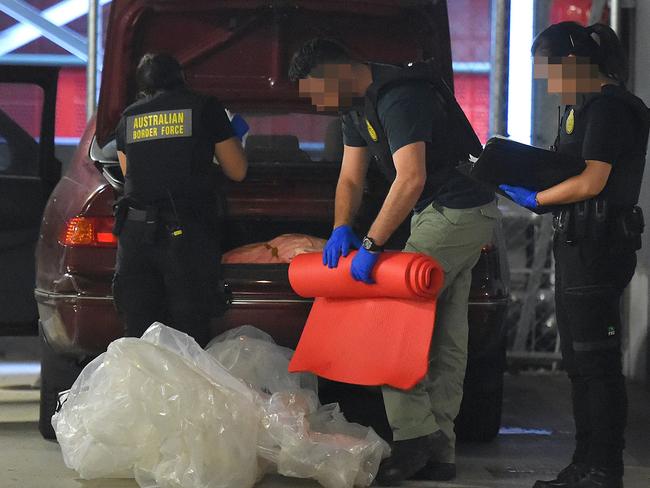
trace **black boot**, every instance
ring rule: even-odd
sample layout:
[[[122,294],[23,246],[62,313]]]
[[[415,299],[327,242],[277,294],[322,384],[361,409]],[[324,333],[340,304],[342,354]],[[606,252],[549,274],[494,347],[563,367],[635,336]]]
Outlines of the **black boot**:
[[[560,471],[555,479],[547,481],[538,480],[535,484],[533,488],[567,488],[580,481],[587,473],[589,469],[584,463],[572,463]]]
[[[456,467],[455,463],[444,463],[429,461],[424,468],[417,472],[412,479],[417,480],[444,481],[450,481],[456,477]]]
[[[555,480],[547,481],[537,481],[533,488],[623,488],[622,476],[613,474],[609,471],[604,469],[592,468],[585,469],[584,466],[578,465],[572,464],[563,470]]]
[[[573,488],[623,488],[623,483],[622,476],[613,474],[612,472],[604,469],[595,468],[591,468],[581,480],[570,487]]]
[[[392,444],[392,449],[391,456],[380,465],[376,480],[379,486],[394,486],[399,485],[402,481],[410,478],[423,468],[432,457],[436,439],[440,436],[440,432],[436,432],[430,435],[402,441],[397,441]]]

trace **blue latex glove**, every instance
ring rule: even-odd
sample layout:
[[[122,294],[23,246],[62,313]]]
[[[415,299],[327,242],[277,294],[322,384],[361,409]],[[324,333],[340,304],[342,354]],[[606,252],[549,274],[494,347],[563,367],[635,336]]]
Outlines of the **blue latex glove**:
[[[328,266],[330,268],[337,268],[340,255],[347,256],[351,247],[358,248],[361,246],[361,240],[355,234],[349,225],[343,225],[334,229],[323,250],[323,264]]]
[[[539,206],[536,199],[538,192],[533,191],[525,188],[513,186],[503,184],[498,187],[502,190],[514,201],[518,204],[526,208],[531,209],[535,209]]]
[[[374,280],[371,277],[372,271],[381,253],[379,252],[371,252],[361,247],[352,260],[351,269],[351,276],[357,281],[361,281],[367,284],[373,284]]]
[[[236,137],[240,139],[240,141],[244,142],[244,138],[248,133],[250,129],[249,125],[241,115],[237,113],[233,113],[230,121],[233,131]]]

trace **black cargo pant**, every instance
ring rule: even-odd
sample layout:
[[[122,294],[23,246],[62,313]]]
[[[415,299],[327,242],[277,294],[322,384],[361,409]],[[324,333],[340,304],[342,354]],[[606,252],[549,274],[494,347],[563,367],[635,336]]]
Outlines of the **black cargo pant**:
[[[138,337],[154,322],[158,321],[190,335],[202,346],[206,345],[210,338],[209,320],[223,309],[223,296],[220,292],[220,255],[216,232],[195,219],[185,220],[182,227],[183,235],[175,238],[171,232],[173,226],[160,220],[156,226],[155,236],[148,232],[148,223],[126,220],[119,236],[116,269],[113,284],[113,292],[116,307],[126,324],[125,336]]]
[[[611,252],[612,246],[605,241],[587,240],[569,245],[556,235],[554,246],[556,265],[556,312],[559,328],[564,365],[571,381],[573,407],[576,432],[576,446],[573,461],[610,469],[614,474],[623,475],[622,453],[624,446],[624,433],[627,417],[627,397],[624,377],[622,373],[620,300],[624,289],[632,278],[636,264],[636,252]]]

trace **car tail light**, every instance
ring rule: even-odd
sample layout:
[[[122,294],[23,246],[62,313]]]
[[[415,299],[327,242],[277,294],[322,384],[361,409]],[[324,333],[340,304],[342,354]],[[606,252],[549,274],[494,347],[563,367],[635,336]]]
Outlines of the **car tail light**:
[[[60,243],[66,246],[77,247],[117,247],[117,237],[111,233],[114,223],[114,217],[108,216],[106,217],[75,217],[68,220],[61,236]]]

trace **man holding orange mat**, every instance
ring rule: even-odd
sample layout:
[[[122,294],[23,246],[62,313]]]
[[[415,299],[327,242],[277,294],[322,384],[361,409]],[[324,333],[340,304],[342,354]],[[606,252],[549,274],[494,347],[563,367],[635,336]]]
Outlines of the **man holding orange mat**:
[[[315,39],[306,43],[293,57],[289,73],[291,80],[299,80],[300,95],[310,98],[319,111],[339,110],[342,114],[344,153],[336,192],[334,229],[323,253],[323,264],[335,268],[341,255],[346,256],[351,248],[360,248],[351,265],[353,278],[372,285],[372,272],[384,245],[396,229],[411,213],[411,233],[404,250],[426,254],[436,259],[445,271],[445,283],[438,300],[437,318],[430,353],[430,368],[427,377],[412,389],[407,391],[386,387],[382,389],[387,417],[393,432],[392,456],[381,465],[377,478],[379,485],[395,485],[408,478],[450,480],[456,475],[454,421],[460,407],[467,356],[468,324],[467,317],[471,272],[480,255],[481,247],[490,240],[499,213],[493,193],[483,189],[456,170],[456,163],[479,151],[480,144],[454,98],[431,62],[397,66],[363,62],[353,59],[343,45],[330,39]],[[370,157],[392,185],[379,213],[362,241],[351,226],[361,202]]]

